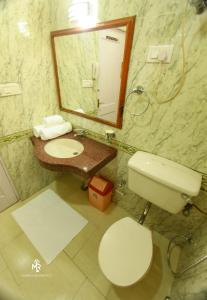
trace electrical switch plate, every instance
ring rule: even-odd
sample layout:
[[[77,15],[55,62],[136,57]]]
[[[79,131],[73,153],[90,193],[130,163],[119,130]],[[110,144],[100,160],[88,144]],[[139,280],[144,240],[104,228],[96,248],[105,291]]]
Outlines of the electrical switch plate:
[[[0,97],[5,97],[10,96],[17,95],[22,93],[21,88],[19,84],[20,83],[4,83],[0,84]]]
[[[92,88],[93,86],[93,80],[82,80],[82,87],[85,88]]]
[[[151,46],[150,48],[149,46],[148,58],[152,59],[153,60],[158,59],[159,53],[159,48],[156,46]]]
[[[159,45],[157,46],[151,46],[148,48],[147,59],[146,57],[146,62],[151,63],[169,63],[171,62],[174,46],[175,45]]]

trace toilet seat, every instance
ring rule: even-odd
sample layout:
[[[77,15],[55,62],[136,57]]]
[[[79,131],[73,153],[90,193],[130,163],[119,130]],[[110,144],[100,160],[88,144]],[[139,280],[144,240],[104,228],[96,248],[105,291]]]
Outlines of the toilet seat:
[[[126,217],[114,223],[105,233],[100,243],[98,257],[100,266],[106,278],[114,284],[120,286],[129,286],[140,280],[146,273],[150,267],[152,259],[153,253],[152,235],[150,230],[128,217]]]

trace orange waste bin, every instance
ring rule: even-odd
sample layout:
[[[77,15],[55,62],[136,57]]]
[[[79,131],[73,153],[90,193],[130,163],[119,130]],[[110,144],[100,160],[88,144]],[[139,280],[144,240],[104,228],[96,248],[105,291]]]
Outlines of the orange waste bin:
[[[88,192],[89,190],[89,201],[93,206],[102,211],[103,211],[108,207],[111,202],[113,186],[113,183],[104,178],[100,176],[93,176],[89,182],[88,187],[89,187]]]

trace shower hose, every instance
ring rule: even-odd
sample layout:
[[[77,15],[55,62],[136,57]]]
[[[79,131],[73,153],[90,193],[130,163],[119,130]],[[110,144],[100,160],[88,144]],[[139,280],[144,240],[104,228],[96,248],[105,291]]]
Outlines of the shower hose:
[[[167,252],[167,259],[168,265],[171,271],[175,277],[178,277],[182,275],[189,270],[195,267],[206,260],[207,260],[207,255],[205,255],[196,260],[196,261],[185,268],[181,271],[176,272],[176,271],[173,270],[171,263],[171,258],[172,250],[173,250],[175,246],[179,246],[179,244],[177,243],[172,243],[177,241],[176,240],[176,239],[181,238],[186,241],[191,241],[191,236],[181,235],[183,236],[178,235],[174,237],[169,241]]]
[[[179,244],[175,242],[179,238],[184,239],[182,240],[190,242],[192,238],[190,235],[176,235],[176,236],[172,238],[169,242],[167,252],[167,259],[168,265],[171,271],[174,275],[174,276],[178,277],[182,275],[189,270],[195,267],[206,260],[207,259],[207,255],[205,255],[196,260],[196,261],[185,268],[181,271],[177,272],[173,270],[171,263],[171,257],[172,251],[175,246],[179,246]],[[193,203],[188,203],[190,204],[187,204],[185,209],[183,210],[183,214],[187,216],[189,215],[191,208],[194,208],[204,215],[207,215],[207,212],[203,210]],[[173,244],[174,241],[175,243]]]

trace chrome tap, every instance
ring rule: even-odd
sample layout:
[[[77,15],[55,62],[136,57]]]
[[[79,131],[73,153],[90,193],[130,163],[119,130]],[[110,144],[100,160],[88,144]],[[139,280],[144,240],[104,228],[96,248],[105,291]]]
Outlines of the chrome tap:
[[[75,137],[81,136],[82,137],[86,135],[87,132],[88,131],[82,128],[76,128],[78,129],[74,129],[74,133],[75,131],[74,136]]]

